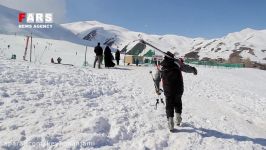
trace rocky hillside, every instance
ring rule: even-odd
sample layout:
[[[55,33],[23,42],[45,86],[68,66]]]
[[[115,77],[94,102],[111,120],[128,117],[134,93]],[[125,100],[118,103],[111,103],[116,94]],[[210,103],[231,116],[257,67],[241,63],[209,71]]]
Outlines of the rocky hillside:
[[[266,30],[256,30],[247,28],[239,32],[231,33],[224,37],[215,39],[191,38],[181,36],[173,35],[149,35],[144,33],[138,32],[134,32],[121,27],[106,24],[95,21],[87,21],[83,22],[78,22],[61,25],[70,30],[82,39],[87,40],[90,45],[96,45],[97,42],[101,42],[102,44],[111,46],[116,49],[117,48],[121,50],[124,49],[129,50],[138,44],[138,42],[133,42],[138,39],[143,39],[160,48],[166,51],[170,51],[184,57],[192,59],[201,60],[214,60],[222,62],[233,63],[241,63],[245,61],[255,62],[261,64],[266,64]]]

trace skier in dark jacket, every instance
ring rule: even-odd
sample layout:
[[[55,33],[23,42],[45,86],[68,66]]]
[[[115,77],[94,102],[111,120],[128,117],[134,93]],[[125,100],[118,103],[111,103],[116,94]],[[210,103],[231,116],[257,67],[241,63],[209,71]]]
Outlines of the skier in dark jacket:
[[[113,56],[111,52],[111,48],[110,50],[109,46],[106,46],[104,53],[104,57],[105,67],[109,67],[107,68],[112,67],[116,66],[115,65],[113,62],[114,57]]]
[[[162,66],[161,70],[158,70],[155,76],[155,82],[158,88],[159,87],[161,79],[162,81],[164,93],[166,100],[166,113],[168,121],[168,125],[171,132],[174,128],[174,120],[173,122],[174,113],[175,111],[176,123],[179,126],[182,120],[181,116],[182,110],[182,100],[181,100],[184,90],[183,79],[181,71],[189,73],[194,73],[195,76],[197,73],[196,67],[192,67],[188,65],[184,64],[182,59],[179,59],[179,61],[176,61],[166,56],[165,56],[163,61],[162,61],[160,65]],[[167,52],[168,55],[174,58],[174,54],[170,53],[172,52]],[[160,94],[160,91],[156,90],[157,94]]]
[[[51,63],[54,63],[54,59],[52,57],[51,59]]]
[[[117,48],[117,50],[115,54],[115,58],[118,66],[119,64],[120,56],[120,52]]]
[[[101,65],[103,57],[103,50],[101,46],[100,47],[100,43],[98,43],[98,44],[94,49],[95,54],[96,54],[94,62],[94,69],[96,65],[97,60],[98,62],[98,67],[100,70],[101,66]]]
[[[58,64],[61,64],[62,58],[58,57],[57,60]]]

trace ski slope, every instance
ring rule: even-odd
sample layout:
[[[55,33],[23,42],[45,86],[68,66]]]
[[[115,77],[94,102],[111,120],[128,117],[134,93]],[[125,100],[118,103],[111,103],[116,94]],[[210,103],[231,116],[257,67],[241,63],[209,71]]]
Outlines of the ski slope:
[[[85,60],[85,56],[86,46],[73,43],[66,41],[57,40],[49,39],[37,38],[33,35],[32,46],[32,62],[35,64],[46,64],[51,62],[51,58],[52,58],[56,61],[57,58],[60,57],[62,58],[62,63],[65,64],[69,64],[77,66],[81,66],[83,65]],[[26,42],[26,36],[14,35],[8,35],[0,34],[0,56],[2,56],[6,58],[11,58],[12,54],[15,54],[18,60],[22,60],[23,57],[25,52]],[[95,55],[93,51],[95,49],[92,47],[87,47],[87,60],[91,60],[91,62],[87,62],[91,65],[92,64],[94,59],[94,55]],[[26,55],[26,58],[29,62],[30,58],[30,43],[29,41],[28,48]],[[10,45],[10,48],[8,48],[8,45]]]
[[[164,107],[161,103],[156,111],[154,107],[156,97],[149,71],[155,69],[151,67],[127,67],[121,66],[110,69],[98,69],[50,64],[49,63],[37,64],[27,62],[20,60],[10,60],[0,56],[0,149],[97,149],[176,149],[180,150],[189,149],[209,150],[218,149],[258,149],[266,149],[266,95],[265,90],[266,72],[254,69],[230,69],[204,68],[198,67],[199,72],[197,76],[190,74],[184,74],[185,91],[183,97],[183,122],[181,127],[177,127],[177,133],[170,133],[167,126]]]
[[[53,28],[49,29],[22,29],[18,28],[19,23],[18,22],[18,14],[24,11],[12,9],[7,7],[0,4],[0,34],[19,35],[29,35],[33,34],[34,37],[44,38],[48,39],[63,40],[72,42],[80,44],[86,44],[86,42],[85,42],[77,37],[77,36],[70,31],[62,27],[61,26],[61,25],[55,23],[53,24]]]

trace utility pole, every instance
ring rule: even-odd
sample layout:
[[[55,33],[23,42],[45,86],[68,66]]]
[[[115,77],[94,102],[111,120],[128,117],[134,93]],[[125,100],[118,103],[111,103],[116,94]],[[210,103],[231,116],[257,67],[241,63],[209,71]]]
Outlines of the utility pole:
[[[87,52],[87,47],[86,45],[85,57],[84,67],[85,66],[87,66],[87,62],[86,58]]]
[[[30,53],[30,61],[31,63],[32,53],[32,32],[31,35],[31,40]]]
[[[26,39],[26,45],[24,53],[23,60],[27,61],[26,60],[27,50],[28,48],[29,36],[27,36]]]

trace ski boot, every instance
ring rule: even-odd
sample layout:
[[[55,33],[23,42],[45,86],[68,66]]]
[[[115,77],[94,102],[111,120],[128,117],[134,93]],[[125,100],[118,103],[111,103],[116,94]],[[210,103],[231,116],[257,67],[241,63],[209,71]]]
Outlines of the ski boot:
[[[168,125],[170,132],[173,132],[174,130],[174,124],[173,117],[169,117],[168,120]]]
[[[180,113],[176,113],[175,115],[176,121],[176,125],[179,126],[180,126],[181,122],[182,122],[182,118]]]

